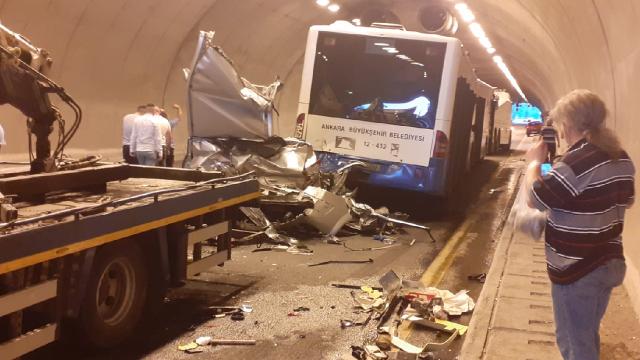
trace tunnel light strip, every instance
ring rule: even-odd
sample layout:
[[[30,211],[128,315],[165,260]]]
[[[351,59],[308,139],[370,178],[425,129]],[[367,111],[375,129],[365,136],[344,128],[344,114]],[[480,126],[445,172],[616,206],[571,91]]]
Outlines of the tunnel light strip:
[[[466,3],[457,3],[455,7],[463,21],[470,23],[469,28],[472,34],[477,38],[479,42],[486,50],[491,55],[496,54],[496,50],[480,24],[476,20],[475,16]],[[512,86],[525,101],[528,101],[524,93],[520,87],[517,81],[508,68],[501,56],[497,55],[493,55],[493,60],[508,80]]]
[[[508,79],[512,86],[519,94],[524,100],[528,102],[527,98],[523,92],[514,76],[511,73],[509,69],[505,63],[504,62],[501,56],[495,55],[494,57],[493,55],[493,60]]]
[[[475,21],[475,17],[471,10],[470,10],[466,4],[462,3],[459,3],[455,5],[455,7],[458,12],[463,20],[464,21],[468,23]]]
[[[340,9],[340,5],[333,3],[335,4],[330,4],[327,8],[329,11],[334,12],[334,13],[339,11]]]

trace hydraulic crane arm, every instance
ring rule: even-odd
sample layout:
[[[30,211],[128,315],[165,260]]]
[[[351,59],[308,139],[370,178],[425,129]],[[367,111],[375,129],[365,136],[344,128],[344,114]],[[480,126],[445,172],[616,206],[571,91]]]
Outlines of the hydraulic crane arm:
[[[59,157],[79,126],[82,115],[81,109],[73,99],[66,93],[64,89],[45,76],[51,67],[52,61],[47,51],[33,46],[29,40],[0,24],[0,104],[8,104],[20,110],[29,120],[27,124],[30,133],[36,136],[35,156],[31,162],[31,172],[35,173],[47,171],[54,171],[56,167],[56,161]],[[51,93],[57,94],[63,102],[70,106],[75,114],[75,122],[67,129],[60,112],[51,102],[49,97]],[[52,154],[49,138],[55,124],[58,124],[58,143]]]

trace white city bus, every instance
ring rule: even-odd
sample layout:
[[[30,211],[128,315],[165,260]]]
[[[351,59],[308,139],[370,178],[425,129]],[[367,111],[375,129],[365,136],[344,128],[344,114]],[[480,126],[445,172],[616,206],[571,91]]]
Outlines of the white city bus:
[[[385,27],[359,27],[346,22],[337,22],[331,25],[311,27],[308,36],[299,103],[299,113],[295,136],[313,144],[326,170],[337,167],[355,159],[365,161],[368,165],[360,174],[367,183],[446,196],[473,163],[480,159],[486,151],[484,130],[493,88],[478,81],[459,41],[454,38],[408,31],[402,29]]]

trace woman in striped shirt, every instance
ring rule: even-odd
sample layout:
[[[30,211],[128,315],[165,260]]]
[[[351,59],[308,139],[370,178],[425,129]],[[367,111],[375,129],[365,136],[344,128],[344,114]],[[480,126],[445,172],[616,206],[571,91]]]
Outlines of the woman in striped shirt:
[[[622,243],[622,234],[625,210],[632,205],[634,194],[634,165],[613,132],[605,126],[607,112],[604,102],[595,94],[587,90],[575,90],[558,101],[551,113],[551,118],[560,125],[560,134],[570,148],[554,165],[552,170],[544,176],[540,176],[540,164],[545,160],[548,150],[544,140],[530,150],[525,186],[529,189],[529,205],[546,212],[545,247],[548,274],[551,281],[557,341],[561,353],[565,360],[597,360],[599,356],[599,325],[607,307],[612,289],[622,283],[626,271]]]

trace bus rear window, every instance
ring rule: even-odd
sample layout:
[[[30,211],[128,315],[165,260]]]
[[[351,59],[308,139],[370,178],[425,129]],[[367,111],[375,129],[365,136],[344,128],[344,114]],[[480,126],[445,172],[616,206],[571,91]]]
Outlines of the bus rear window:
[[[446,49],[446,44],[442,43],[403,39],[394,39],[338,33],[320,32],[318,36],[310,99],[309,113],[323,116],[359,120],[430,129],[434,128],[436,112]]]

